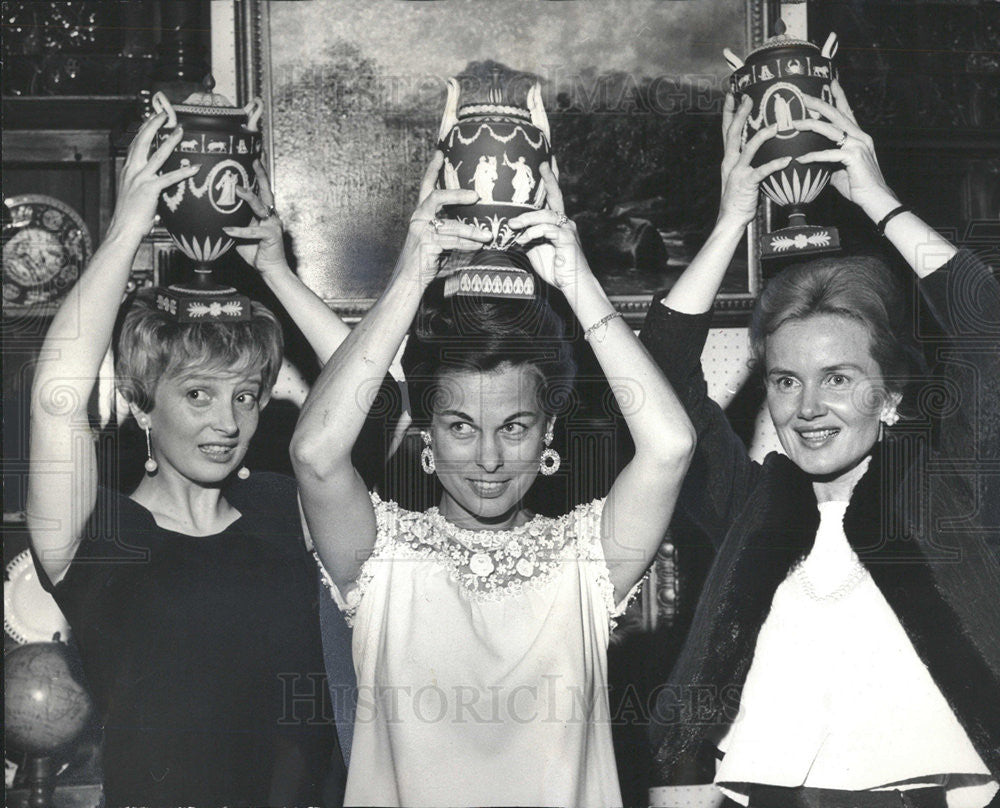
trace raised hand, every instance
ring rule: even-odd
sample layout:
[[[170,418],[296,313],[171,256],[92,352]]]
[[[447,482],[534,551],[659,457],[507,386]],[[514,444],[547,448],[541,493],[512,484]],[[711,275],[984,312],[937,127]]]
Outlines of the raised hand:
[[[240,256],[263,275],[289,270],[283,243],[283,225],[274,207],[274,197],[267,174],[260,160],[255,160],[253,166],[258,181],[259,196],[239,185],[235,191],[250,207],[255,216],[250,225],[243,227],[223,227],[224,232],[236,239],[242,239],[245,243],[237,244],[236,249]]]
[[[400,258],[399,267],[415,274],[424,288],[436,277],[441,267],[440,259],[443,253],[451,250],[476,251],[491,240],[491,234],[471,224],[466,224],[455,220],[439,219],[438,214],[442,207],[450,205],[469,205],[478,201],[479,197],[473,190],[435,190],[436,179],[444,160],[442,152],[436,151],[422,179],[419,197],[420,201],[410,220],[407,236]]]
[[[152,227],[160,194],[171,187],[194,176],[199,170],[199,166],[189,166],[161,174],[157,173],[182,139],[183,131],[179,125],[151,155],[150,151],[155,135],[167,119],[166,113],[158,113],[145,121],[138,131],[129,149],[119,181],[116,204],[107,238],[124,237],[137,242],[149,232]]]
[[[877,218],[888,209],[897,205],[898,201],[886,183],[878,163],[872,138],[860,128],[839,82],[833,80],[831,87],[836,107],[811,96],[804,96],[807,109],[821,117],[794,121],[793,125],[796,129],[816,132],[828,138],[835,144],[835,148],[813,152],[798,158],[799,163],[830,162],[840,163],[844,168],[832,174],[831,183],[844,197],[858,205],[871,215]]]
[[[554,174],[548,164],[542,164],[540,171],[546,194],[546,205],[544,209],[521,214],[507,222],[511,229],[521,231],[516,240],[520,245],[528,245],[527,255],[536,273],[546,282],[560,289],[565,289],[575,283],[581,272],[589,272],[589,266],[583,253],[575,223],[566,217],[563,197]]]
[[[758,131],[740,151],[743,130],[752,108],[752,101],[745,95],[737,108],[733,94],[729,93],[725,97],[722,125],[724,152],[721,168],[722,189],[718,220],[727,222],[742,229],[754,219],[757,209],[760,183],[769,175],[786,167],[791,161],[791,157],[776,158],[756,168],[751,167],[751,161],[764,143],[776,135],[778,127],[773,124]]]

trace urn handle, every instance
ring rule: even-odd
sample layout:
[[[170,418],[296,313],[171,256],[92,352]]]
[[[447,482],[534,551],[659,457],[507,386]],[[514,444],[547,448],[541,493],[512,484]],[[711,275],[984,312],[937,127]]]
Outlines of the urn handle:
[[[738,70],[744,66],[744,61],[739,57],[730,49],[728,47],[723,49],[723,54],[727,62],[733,71]]]
[[[263,100],[257,95],[243,108],[248,117],[246,126],[249,131],[258,131],[258,124],[264,108]]]
[[[152,106],[156,113],[166,112],[168,118],[166,124],[166,128],[175,128],[177,124],[177,120],[175,111],[170,101],[162,91],[159,91],[152,96]]]
[[[832,60],[838,49],[839,45],[836,33],[831,31],[822,49],[821,54],[824,57]]]

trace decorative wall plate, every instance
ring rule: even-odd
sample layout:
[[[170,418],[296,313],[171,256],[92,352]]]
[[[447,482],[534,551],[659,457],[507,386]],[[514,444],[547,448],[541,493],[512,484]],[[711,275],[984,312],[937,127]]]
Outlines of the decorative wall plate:
[[[42,588],[29,550],[24,550],[10,561],[6,568],[6,579],[4,583],[4,631],[20,644],[36,642],[53,642],[57,633],[60,640],[65,641],[70,635],[69,625],[52,596]]]
[[[79,277],[92,253],[92,241],[87,226],[77,211],[58,199],[44,195],[29,194],[11,197],[3,201],[9,211],[10,221],[4,216],[2,261],[3,275],[3,299],[5,307],[29,307],[58,301]]]

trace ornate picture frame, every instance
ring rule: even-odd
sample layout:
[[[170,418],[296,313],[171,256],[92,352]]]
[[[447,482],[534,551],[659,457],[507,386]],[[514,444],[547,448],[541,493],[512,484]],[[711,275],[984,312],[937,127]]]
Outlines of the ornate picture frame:
[[[351,10],[339,1],[336,11],[344,25],[330,23],[328,0],[281,4],[252,0],[235,4],[238,102],[260,94],[265,102],[265,148],[279,206],[290,233],[304,280],[348,321],[359,318],[372,303],[392,267],[419,180],[420,168],[433,149],[446,79],[417,59],[411,69],[386,68],[350,36],[364,27],[350,11],[401,14],[396,51],[434,50],[435,43],[420,40],[428,28],[413,25],[414,15],[456,14],[449,4],[372,3],[368,0],[350,0]],[[591,262],[616,306],[633,326],[639,327],[655,291],[666,288],[696,251],[714,220],[720,144],[718,126],[727,69],[720,53],[724,42],[706,44],[707,31],[721,28],[715,12],[710,25],[696,33],[697,46],[686,42],[692,70],[667,76],[641,64],[633,73],[612,70],[602,75],[570,63],[569,83],[579,91],[560,94],[550,70],[561,58],[554,52],[543,82],[551,85],[546,95],[568,211],[577,221]],[[697,19],[697,7],[736,8],[739,30],[722,34],[733,51],[746,51],[763,41],[777,2],[750,0],[736,7],[728,0],[689,0],[675,5],[631,0],[654,28],[670,7],[684,9],[686,21]],[[716,302],[717,320],[723,325],[744,326],[759,289],[761,266],[749,246],[740,252]],[[538,2],[538,20],[518,20],[518,31],[528,40],[541,30],[539,48],[559,39],[545,26],[549,9],[569,10],[602,30],[611,27],[594,5]],[[616,132],[638,129],[647,146],[621,145],[623,166],[613,164],[587,181],[596,155],[617,152]],[[316,49],[302,40],[315,28],[344,32],[317,60],[303,63],[300,53]],[[510,62],[509,67],[532,68],[516,55],[481,44],[475,53]],[[659,143],[670,129],[685,130],[669,147]],[[642,163],[635,177],[622,178],[624,164]],[[629,18],[629,31],[644,31],[642,15]],[[746,242],[753,245],[764,215],[763,209]],[[452,22],[452,40],[461,40],[461,19]],[[646,198],[647,188],[675,187],[677,196],[656,190]],[[598,149],[574,162],[574,155],[588,148]],[[576,30],[572,47],[578,53],[581,30]],[[688,217],[686,207],[705,206]]]

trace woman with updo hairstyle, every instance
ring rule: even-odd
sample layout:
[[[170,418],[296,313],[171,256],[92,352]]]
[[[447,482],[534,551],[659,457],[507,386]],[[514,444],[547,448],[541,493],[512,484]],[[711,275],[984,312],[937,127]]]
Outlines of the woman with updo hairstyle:
[[[880,370],[886,390],[900,401],[896,411],[902,413],[911,402],[906,390],[917,386],[927,371],[926,362],[910,336],[912,312],[901,285],[885,262],[875,256],[854,255],[820,258],[788,267],[765,286],[752,311],[749,330],[751,352],[756,368],[766,368],[766,340],[787,322],[824,314],[846,317],[859,323],[868,333],[870,352]]]
[[[511,219],[536,273],[552,289],[562,293],[609,378],[637,448],[605,497],[552,517],[533,514],[523,501],[539,475],[557,473],[561,458],[550,445],[560,402],[567,396],[574,370],[564,325],[545,300],[492,300],[441,296],[442,253],[478,249],[491,235],[469,224],[436,218],[442,206],[475,203],[475,191],[432,189],[444,158],[439,151],[428,169],[400,258],[386,291],[329,361],[304,406],[291,446],[303,511],[330,593],[353,626],[353,652],[359,692],[345,802],[352,805],[409,806],[466,805],[607,806],[622,805],[610,729],[606,652],[614,619],[623,611],[663,537],[693,445],[692,429],[670,387],[609,301],[586,264],[573,223],[562,213],[562,198],[549,167],[541,167],[549,207]],[[367,489],[350,459],[376,390],[408,332],[403,361],[411,413],[421,431],[420,467],[441,484],[440,503],[423,512],[407,510]]]
[[[656,758],[652,806],[719,805],[724,796],[748,806],[907,806],[981,808],[997,796],[1000,767],[1000,605],[996,548],[986,540],[998,527],[989,477],[977,470],[1000,451],[1000,286],[990,269],[969,251],[957,249],[897,200],[880,173],[872,140],[858,125],[837,81],[832,82],[834,105],[805,95],[809,116],[792,125],[830,138],[832,148],[796,158],[801,163],[839,163],[830,184],[864,211],[913,271],[924,309],[912,306],[886,263],[866,256],[832,255],[791,266],[768,281],[753,311],[749,339],[781,450],[755,463],[718,405],[709,398],[700,360],[711,321],[711,306],[747,226],[756,214],[759,183],[791,160],[783,157],[753,169],[750,161],[778,127],[765,127],[741,147],[741,135],[752,104],[727,96],[723,119],[722,201],[716,226],[705,245],[669,292],[651,308],[640,337],[679,393],[698,434],[697,449],[679,500],[679,510],[717,549],[684,646],[668,681],[658,688],[651,731]],[[936,381],[928,376],[918,343],[931,319],[937,320]]]
[[[180,323],[156,306],[159,289],[143,289],[120,305],[138,247],[152,225],[159,194],[194,175],[195,166],[160,174],[161,166],[184,134],[179,126],[155,152],[150,149],[165,113],[145,121],[135,137],[122,172],[116,206],[106,238],[52,320],[33,382],[27,518],[37,570],[70,624],[103,731],[104,806],[318,805],[335,743],[329,725],[317,719],[322,704],[294,696],[322,681],[323,667],[317,611],[318,581],[300,529],[294,480],[245,468],[243,461],[282,363],[283,338],[277,318],[261,304],[252,302],[250,321]],[[249,227],[229,229],[241,255],[257,269],[308,338],[321,361],[327,359],[348,329],[289,270],[266,174],[256,165],[261,197],[239,187],[237,192],[257,217]],[[145,437],[147,456],[142,479],[131,493],[118,492],[113,467],[99,467],[87,409],[98,371],[113,340],[118,388]]]
[[[553,417],[569,397],[576,371],[572,345],[562,319],[542,297],[528,301],[504,298],[443,297],[444,279],[432,283],[425,292],[407,339],[401,361],[411,405],[411,415],[415,424],[424,427],[430,422],[434,395],[441,375],[464,370],[489,373],[506,364],[527,366],[539,375],[538,397],[541,410]]]

